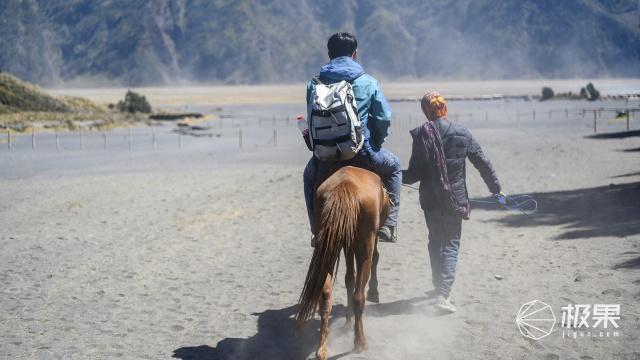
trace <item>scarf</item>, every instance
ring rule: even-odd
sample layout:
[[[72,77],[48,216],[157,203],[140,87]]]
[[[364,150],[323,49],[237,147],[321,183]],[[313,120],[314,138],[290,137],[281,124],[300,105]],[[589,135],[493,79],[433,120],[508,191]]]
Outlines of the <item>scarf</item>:
[[[455,213],[461,216],[465,219],[469,219],[470,209],[469,204],[463,205],[460,204],[454,194],[449,180],[442,140],[438,130],[433,121],[426,121],[421,128],[421,137],[427,156],[428,162],[433,166],[434,174],[439,181],[440,188],[438,192],[442,195],[440,199],[443,205],[450,207]]]

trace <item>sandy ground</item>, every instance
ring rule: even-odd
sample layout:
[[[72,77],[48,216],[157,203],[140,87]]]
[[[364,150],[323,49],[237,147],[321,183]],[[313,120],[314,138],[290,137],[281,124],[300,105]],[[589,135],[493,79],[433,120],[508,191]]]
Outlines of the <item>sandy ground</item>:
[[[296,335],[292,330],[292,318],[311,254],[300,176],[308,156],[293,124],[281,127],[277,147],[262,134],[271,127],[255,125],[255,115],[293,116],[301,110],[299,105],[224,107],[238,121],[213,129],[222,136],[211,138],[185,138],[183,148],[165,142],[155,151],[149,148],[102,150],[96,149],[55,151],[43,144],[34,152],[26,146],[0,153],[0,358],[15,359],[304,359],[314,353],[317,336],[317,319]],[[379,269],[381,304],[367,304],[364,321],[370,349],[360,354],[351,353],[353,333],[343,328],[346,297],[340,274],[330,336],[330,353],[333,359],[640,359],[640,207],[639,136],[616,139],[589,139],[591,122],[576,115],[574,109],[595,106],[616,107],[620,103],[479,103],[451,102],[450,112],[476,114],[459,120],[471,130],[494,163],[506,193],[533,195],[539,202],[539,212],[531,216],[486,207],[474,209],[471,220],[464,223],[460,259],[452,297],[458,307],[458,313],[441,317],[432,310],[433,300],[424,293],[432,289],[426,250],[426,228],[415,190],[403,188],[398,244],[382,244]],[[562,307],[570,304],[621,304],[619,337],[563,338],[559,323],[549,337],[536,341],[521,337],[514,320],[521,305],[536,298],[550,305],[559,321]],[[417,103],[394,104],[397,120],[387,144],[406,165],[410,152],[408,128],[419,120]],[[489,195],[476,172],[469,166],[469,191],[476,199]],[[570,115],[543,116],[551,107],[571,109]],[[238,151],[236,135],[242,125],[248,139]],[[618,131],[621,127],[604,119],[601,131]],[[517,112],[538,109],[538,118],[516,116]]]
[[[508,95],[540,95],[542,87],[551,86],[557,93],[570,92],[579,93],[580,88],[592,81],[603,95],[618,94],[637,94],[640,89],[640,79],[586,79],[548,80],[537,79],[525,81],[519,80],[426,82],[422,81],[404,82],[384,82],[384,94],[390,98],[416,97],[424,93],[424,89],[438,89],[443,95],[468,96],[477,96],[497,94]],[[202,86],[186,85],[178,88],[166,87],[149,87],[133,88],[132,90],[145,95],[154,107],[170,107],[179,106],[189,108],[195,106],[221,106],[233,104],[286,104],[304,101],[305,83],[295,84],[252,86],[232,86],[220,85]],[[65,95],[86,97],[94,101],[105,103],[116,103],[124,98],[127,88],[89,88],[77,89],[55,88],[46,90],[55,95]]]

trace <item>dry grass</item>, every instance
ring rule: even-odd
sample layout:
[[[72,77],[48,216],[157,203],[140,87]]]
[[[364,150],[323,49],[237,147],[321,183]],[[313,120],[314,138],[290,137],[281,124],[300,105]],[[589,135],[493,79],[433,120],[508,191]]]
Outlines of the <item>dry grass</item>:
[[[51,96],[36,86],[22,81],[10,75],[4,73],[0,75],[0,129],[7,129],[20,133],[29,132],[34,130],[73,130],[80,128],[102,130],[108,130],[116,127],[146,125],[149,121],[146,115],[124,113],[109,110],[106,106],[83,97],[66,95],[58,96]]]
[[[146,115],[136,114],[127,114],[116,112],[84,112],[70,113],[48,112],[20,112],[8,114],[0,114],[0,128],[8,128],[15,132],[22,133],[32,131],[33,128],[38,131],[47,130],[75,130],[79,128],[83,128],[89,130],[107,130],[118,127],[125,127],[147,125],[150,123]]]

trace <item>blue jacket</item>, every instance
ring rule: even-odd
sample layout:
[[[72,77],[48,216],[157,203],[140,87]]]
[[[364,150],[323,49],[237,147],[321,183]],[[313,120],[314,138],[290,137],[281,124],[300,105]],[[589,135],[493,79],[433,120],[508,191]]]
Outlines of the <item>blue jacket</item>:
[[[364,147],[368,150],[372,150],[377,151],[382,145],[388,134],[388,130],[391,120],[391,109],[381,89],[378,81],[373,77],[363,72],[362,66],[348,56],[341,56],[333,59],[328,63],[322,67],[319,75],[322,81],[330,83],[346,80],[351,83],[353,89],[360,118],[363,125],[365,142]],[[310,81],[307,87],[307,105],[312,101],[311,96],[313,82]]]

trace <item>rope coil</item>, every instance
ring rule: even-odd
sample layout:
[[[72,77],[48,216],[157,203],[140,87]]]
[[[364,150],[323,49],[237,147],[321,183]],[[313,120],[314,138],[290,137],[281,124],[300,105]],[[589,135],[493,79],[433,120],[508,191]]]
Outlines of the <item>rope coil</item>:
[[[494,195],[491,200],[486,200],[472,199],[468,200],[472,203],[477,203],[496,204],[506,210],[516,210],[521,212],[526,215],[531,215],[537,212],[538,204],[536,200],[532,196],[525,194],[520,195],[506,195],[504,204],[501,203],[497,195]],[[401,184],[404,186],[414,190],[419,190],[418,188],[407,184]]]

